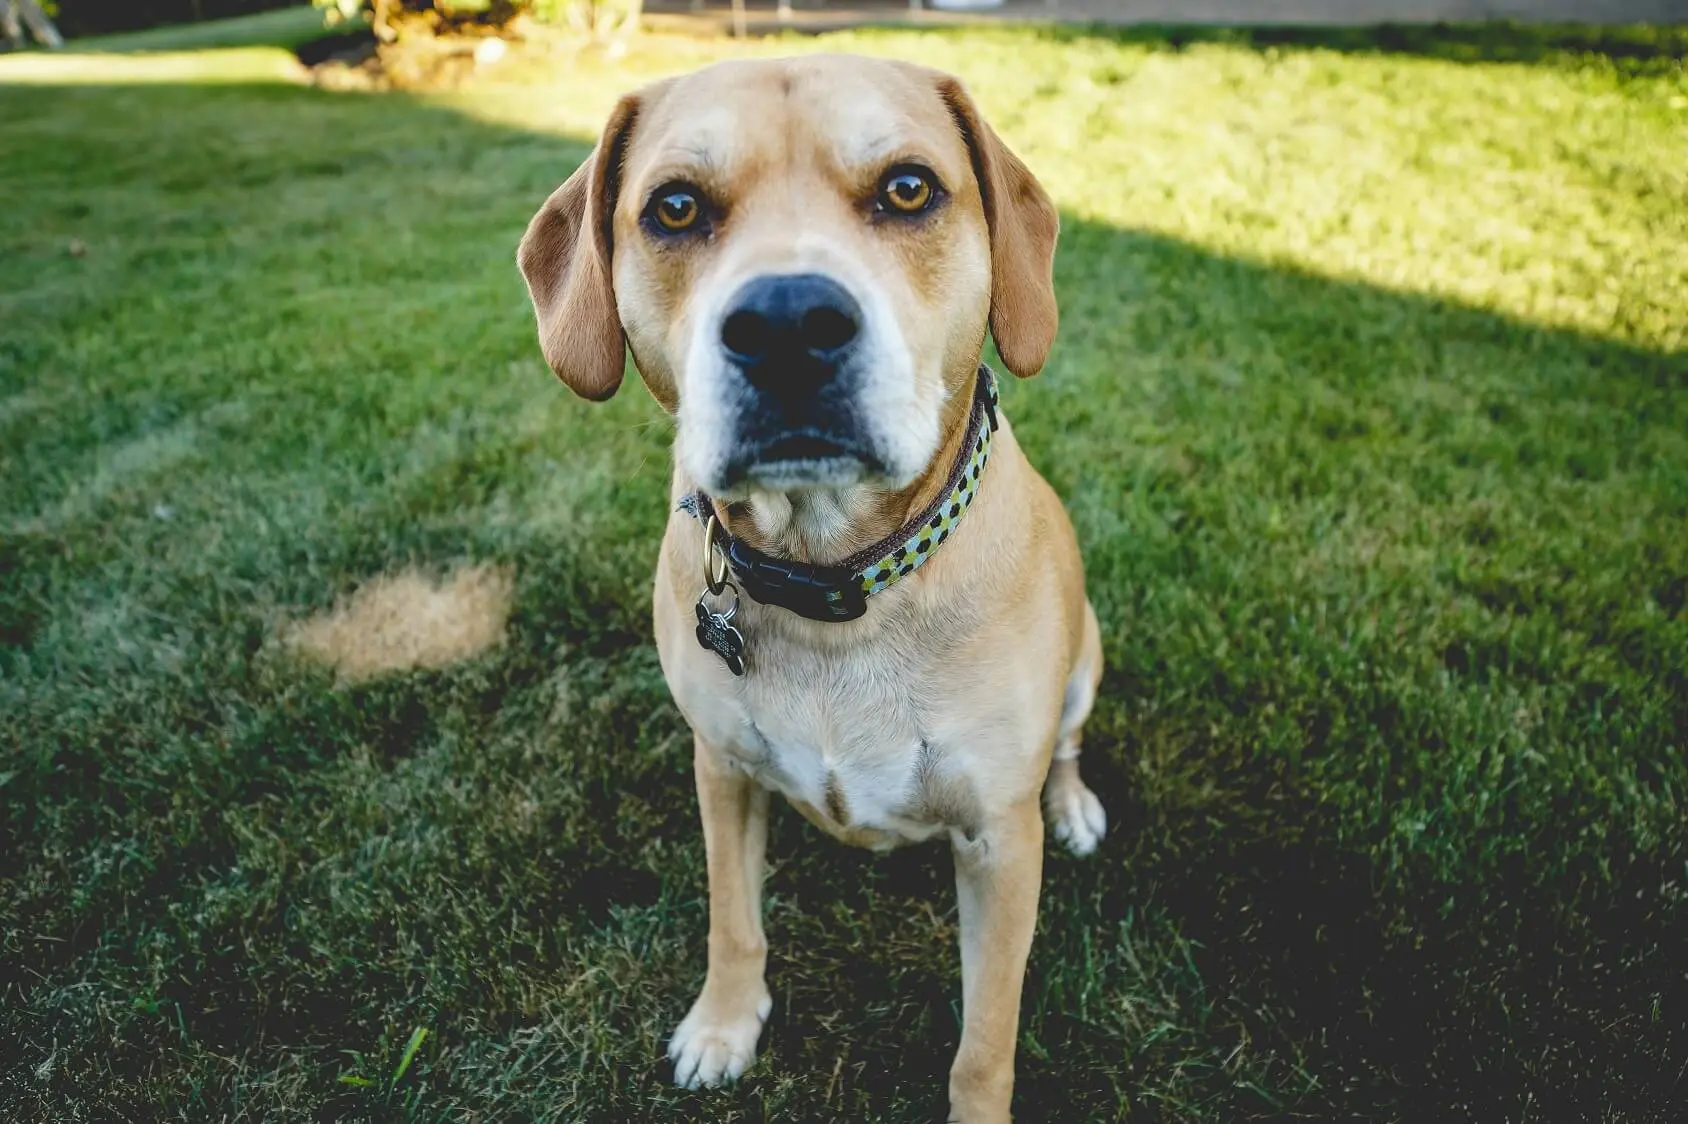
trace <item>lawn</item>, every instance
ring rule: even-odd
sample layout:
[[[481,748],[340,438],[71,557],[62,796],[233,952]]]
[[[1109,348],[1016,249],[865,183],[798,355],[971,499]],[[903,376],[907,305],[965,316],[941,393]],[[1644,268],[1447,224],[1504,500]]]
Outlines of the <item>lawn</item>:
[[[601,407],[574,401],[544,368],[512,254],[529,214],[581,157],[617,93],[654,75],[736,52],[850,49],[917,57],[960,73],[1063,208],[1061,340],[1044,376],[1005,389],[1018,436],[1072,511],[1109,662],[1085,762],[1117,828],[1089,861],[1051,851],[1022,1020],[1018,1120],[1667,1121],[1688,1096],[1688,82],[1677,45],[1623,52],[1436,50],[1436,36],[1295,43],[976,28],[765,42],[651,40],[617,62],[589,54],[434,96],[332,94],[297,84],[275,48],[0,59],[0,1117],[8,1120],[930,1121],[958,1035],[959,974],[949,857],[935,846],[877,858],[835,846],[785,809],[774,814],[767,910],[774,1010],[758,1064],[739,1087],[702,1096],[669,1088],[661,1048],[704,974],[704,873],[685,727],[666,695],[650,635],[648,581],[665,515],[670,426],[636,385]],[[357,679],[306,657],[297,626],[386,574],[404,589],[451,577],[479,584],[499,642],[426,667]]]

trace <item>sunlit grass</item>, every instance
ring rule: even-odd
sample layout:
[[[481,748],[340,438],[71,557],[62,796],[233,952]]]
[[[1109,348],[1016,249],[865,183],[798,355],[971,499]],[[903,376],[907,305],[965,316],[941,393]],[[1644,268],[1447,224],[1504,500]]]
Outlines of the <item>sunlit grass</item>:
[[[1083,543],[1109,663],[1086,764],[1120,828],[1091,862],[1052,858],[1027,994],[1017,1120],[1666,1118],[1680,1099],[1688,714],[1688,275],[1688,85],[1668,52],[1642,65],[1559,49],[1538,65],[1428,57],[1508,52],[1465,40],[1333,41],[1338,50],[1003,29],[936,35],[879,32],[754,44],[653,39],[615,63],[592,51],[512,66],[471,89],[426,97],[332,95],[300,85],[286,50],[0,58],[0,1118],[929,1120],[940,1106],[959,993],[947,858],[931,848],[873,860],[776,815],[768,905],[775,1012],[753,1077],[737,1091],[697,1098],[665,1087],[659,1045],[702,979],[702,862],[683,727],[667,698],[649,638],[648,578],[666,507],[668,425],[636,386],[601,408],[570,400],[540,362],[512,251],[530,212],[582,156],[616,95],[647,78],[729,53],[859,48],[958,70],[1063,206],[1062,340],[1044,377],[1005,389],[1020,439],[1068,502]],[[438,592],[472,566],[500,575],[497,638],[452,665],[354,680],[295,655],[297,623],[396,586]]]
[[[294,54],[271,45],[212,50],[166,49],[129,54],[71,50],[60,52],[33,52],[0,57],[0,83],[15,85],[69,86],[177,83],[195,85],[230,83],[301,84],[305,76]]]

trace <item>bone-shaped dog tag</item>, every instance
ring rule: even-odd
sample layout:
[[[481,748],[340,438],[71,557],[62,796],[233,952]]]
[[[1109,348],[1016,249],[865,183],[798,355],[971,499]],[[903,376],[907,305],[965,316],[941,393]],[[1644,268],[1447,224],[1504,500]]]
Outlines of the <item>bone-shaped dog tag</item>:
[[[730,623],[738,609],[737,590],[733,589],[733,603],[725,613],[713,612],[705,603],[708,593],[701,594],[695,606],[697,618],[696,636],[700,646],[717,654],[735,676],[743,676],[745,672],[744,654],[745,644],[743,634]]]

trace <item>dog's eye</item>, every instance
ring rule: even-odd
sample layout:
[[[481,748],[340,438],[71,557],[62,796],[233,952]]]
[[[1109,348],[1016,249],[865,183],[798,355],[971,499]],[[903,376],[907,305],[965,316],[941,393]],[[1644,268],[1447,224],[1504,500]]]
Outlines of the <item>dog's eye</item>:
[[[684,230],[693,225],[701,215],[701,208],[695,195],[684,192],[676,192],[663,197],[658,201],[656,214],[659,222],[665,229],[676,231]]]
[[[699,228],[704,216],[704,207],[698,192],[684,185],[669,185],[659,189],[653,196],[647,208],[647,218],[663,233],[678,234]]]
[[[881,182],[877,203],[882,211],[912,215],[925,211],[932,205],[938,193],[938,189],[930,173],[920,168],[904,166],[892,169]]]

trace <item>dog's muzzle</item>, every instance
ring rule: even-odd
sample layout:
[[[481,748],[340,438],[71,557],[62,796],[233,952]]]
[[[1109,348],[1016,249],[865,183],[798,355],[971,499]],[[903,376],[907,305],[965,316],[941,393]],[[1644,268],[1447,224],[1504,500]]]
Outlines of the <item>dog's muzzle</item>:
[[[734,294],[721,321],[720,346],[727,365],[741,381],[742,408],[726,472],[730,482],[748,478],[772,486],[833,483],[882,467],[855,410],[864,316],[859,302],[839,283],[818,273],[764,275],[750,280]]]

